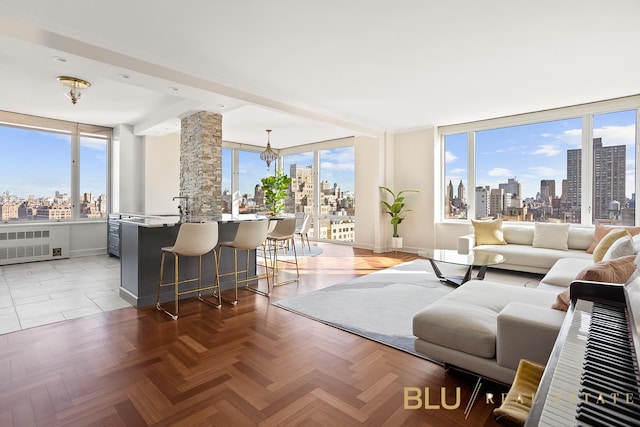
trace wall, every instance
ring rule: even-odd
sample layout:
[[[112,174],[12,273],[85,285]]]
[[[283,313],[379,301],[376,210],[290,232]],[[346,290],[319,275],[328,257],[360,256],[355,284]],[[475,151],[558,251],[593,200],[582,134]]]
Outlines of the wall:
[[[70,225],[70,244],[69,257],[75,257],[107,254],[107,226],[106,222],[99,222],[90,221],[86,222],[77,222]]]
[[[359,136],[354,138],[355,162],[355,185],[356,209],[356,229],[354,246],[379,252],[383,251],[381,239],[381,214],[379,192],[378,186],[382,179],[379,165],[383,162],[382,149],[382,142],[375,138]]]
[[[111,154],[118,157],[113,159],[112,182],[114,194],[113,207],[113,212],[141,213],[145,212],[145,155],[144,151],[146,138],[134,135],[132,126],[126,125],[119,125],[114,128],[113,137],[113,143],[116,149]],[[119,170],[114,166],[119,163]]]
[[[393,138],[393,155],[391,179],[389,187],[396,192],[405,189],[417,189],[420,193],[406,193],[405,207],[411,211],[406,213],[405,218],[398,228],[398,232],[403,238],[403,251],[412,252],[435,247],[436,241],[435,233],[436,209],[434,202],[439,195],[435,190],[438,186],[440,170],[439,157],[434,154],[438,151],[436,146],[435,129],[429,128],[424,130],[395,134]],[[386,240],[389,247],[392,230],[389,224]],[[385,218],[387,223],[389,218],[387,214]]]
[[[178,208],[179,200],[173,201],[172,198],[180,194],[180,133],[174,133],[160,137],[146,136],[144,161],[145,169],[145,178],[144,199],[145,213],[152,214],[178,214]]]

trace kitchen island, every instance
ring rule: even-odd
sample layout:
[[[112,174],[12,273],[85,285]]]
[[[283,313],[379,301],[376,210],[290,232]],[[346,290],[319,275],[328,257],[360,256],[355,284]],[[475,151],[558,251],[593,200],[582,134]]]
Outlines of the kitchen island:
[[[165,216],[143,215],[119,220],[120,226],[120,246],[121,276],[120,296],[137,308],[155,305],[156,301],[162,252],[160,248],[174,245],[180,226],[183,222],[202,222],[217,221],[219,226],[219,241],[232,241],[240,221],[253,220],[264,220],[268,218],[255,215],[229,215],[223,214],[216,218],[182,218],[178,216]],[[198,269],[198,257],[180,257],[180,279],[196,277]],[[202,285],[212,283],[215,279],[215,270],[212,254],[202,256]],[[219,270],[221,274],[233,271],[233,253],[227,249],[223,252]],[[173,260],[170,255],[165,264],[165,282],[174,276]],[[161,293],[161,301],[173,300],[173,287],[164,287]],[[250,274],[256,275],[256,250],[250,252],[249,265]],[[233,288],[233,276],[228,276],[221,283],[222,290]],[[239,257],[239,268],[244,269],[245,257]],[[186,285],[182,285],[181,290],[190,289]],[[196,285],[194,282],[191,289],[195,289]]]

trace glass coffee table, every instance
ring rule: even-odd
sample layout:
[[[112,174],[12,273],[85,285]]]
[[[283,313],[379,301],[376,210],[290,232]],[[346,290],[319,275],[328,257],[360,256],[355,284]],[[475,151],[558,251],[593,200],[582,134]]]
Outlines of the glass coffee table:
[[[483,280],[485,275],[487,266],[496,265],[505,262],[504,255],[481,251],[471,251],[467,254],[460,253],[456,250],[442,249],[436,249],[434,250],[422,251],[418,252],[418,256],[429,260],[437,277],[443,282],[457,287],[472,279]],[[462,276],[443,275],[436,263],[444,263],[467,266],[466,274]],[[472,277],[474,267],[479,268],[476,276]]]

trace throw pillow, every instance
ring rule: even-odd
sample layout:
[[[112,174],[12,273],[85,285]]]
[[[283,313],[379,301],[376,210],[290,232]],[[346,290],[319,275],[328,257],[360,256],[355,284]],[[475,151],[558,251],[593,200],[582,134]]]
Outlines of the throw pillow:
[[[502,219],[492,220],[475,220],[471,220],[474,229],[475,243],[476,245],[506,245],[507,243],[504,239],[502,228]]]
[[[568,309],[570,301],[570,289],[569,287],[557,295],[554,304],[552,305],[552,309],[554,309],[564,311],[568,311]]]
[[[611,245],[603,256],[601,261],[606,261],[634,254],[634,250],[633,239],[625,230],[626,234],[622,237],[618,239]]]
[[[579,280],[612,283],[627,283],[636,270],[636,255],[629,255],[624,257],[608,261],[602,261],[581,271],[577,276],[575,280]],[[558,294],[552,308],[558,310],[567,311],[570,303],[570,286],[562,292]]]
[[[593,259],[594,263],[600,262],[610,247],[619,239],[628,235],[629,234],[627,230],[620,228],[611,230],[608,234],[604,236],[596,246],[593,252]]]
[[[557,249],[566,251],[568,248],[569,223],[535,223],[534,237],[532,246],[539,248]]]
[[[591,245],[587,250],[586,253],[592,253],[597,245],[601,239],[605,236],[612,230],[618,228],[624,228],[628,231],[631,236],[634,236],[640,234],[640,227],[624,227],[613,225],[608,225],[597,223],[595,227],[594,234],[594,241]]]
[[[636,268],[634,261],[636,257],[635,255],[630,255],[608,261],[601,261],[583,270],[576,276],[576,280],[580,280],[601,282],[625,284],[634,272]]]

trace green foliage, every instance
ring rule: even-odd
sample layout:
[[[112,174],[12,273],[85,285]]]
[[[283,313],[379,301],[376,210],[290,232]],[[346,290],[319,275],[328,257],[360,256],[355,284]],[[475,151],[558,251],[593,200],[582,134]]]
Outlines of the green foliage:
[[[405,203],[404,204],[405,198],[401,195],[408,192],[414,192],[418,193],[418,190],[404,190],[400,191],[396,194],[390,189],[381,185],[379,188],[388,192],[394,200],[390,203],[383,200],[382,203],[386,209],[385,212],[389,214],[391,218],[391,223],[393,227],[393,237],[400,237],[398,233],[398,224],[400,224],[404,218],[402,214],[411,210],[404,209]]]
[[[271,175],[261,179],[264,196],[265,207],[271,210],[275,215],[279,215],[284,210],[284,201],[287,195],[288,190],[292,180],[281,170],[276,170],[275,175],[271,176]]]

